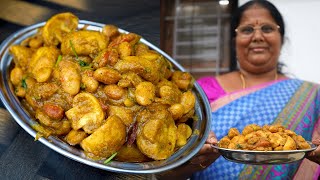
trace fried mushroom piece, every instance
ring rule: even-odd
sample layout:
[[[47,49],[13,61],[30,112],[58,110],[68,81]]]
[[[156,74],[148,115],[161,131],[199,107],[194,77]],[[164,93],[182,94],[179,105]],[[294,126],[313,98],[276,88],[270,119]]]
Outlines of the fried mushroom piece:
[[[135,51],[135,55],[139,56],[145,54],[149,51],[149,47],[146,45],[142,43],[137,43],[134,47]]]
[[[68,119],[71,121],[73,129],[77,130],[81,128],[87,133],[89,134],[93,133],[96,129],[100,127],[103,122],[104,118],[104,113],[98,99],[96,97],[89,93],[84,92],[76,95],[73,100],[73,107],[67,111],[65,113]]]
[[[236,136],[240,135],[240,131],[239,133],[238,129],[234,128],[230,128],[230,130],[228,132],[228,137],[231,139]]]
[[[121,34],[112,39],[112,40],[108,46],[108,48],[116,48],[123,42],[127,42],[131,44],[132,46],[138,42],[139,42],[139,41],[141,37],[140,35],[134,33],[130,33],[126,34],[124,33],[122,34]]]
[[[97,69],[103,67],[110,66],[114,66],[119,60],[119,55],[117,49],[113,49],[115,48],[111,49],[106,49],[100,52],[99,53],[94,59],[93,62],[93,67]]]
[[[56,129],[59,129],[62,125],[63,123],[60,121],[54,120],[51,118],[45,113],[42,110],[38,109],[36,110],[36,114],[35,116],[41,124],[46,126],[49,127]]]
[[[154,101],[155,97],[155,92],[156,90],[154,84],[153,84],[150,82],[142,82],[138,84],[135,91],[135,95],[136,101],[139,105],[144,106],[150,105]]]
[[[295,141],[289,136],[287,136],[287,139],[283,147],[283,150],[296,150],[297,148]]]
[[[128,108],[121,106],[109,106],[108,111],[108,115],[110,116],[117,115],[128,128],[133,122],[134,120],[134,112]]]
[[[51,46],[51,45],[55,46],[62,42],[62,39],[69,33],[75,31],[78,25],[78,17],[71,13],[67,12],[68,13],[61,13],[53,16],[48,20],[43,28],[43,30],[42,34],[45,44]]]
[[[123,73],[132,72],[136,73],[144,79],[153,83],[158,83],[160,79],[164,77],[165,76],[164,71],[166,70],[167,66],[166,62],[164,58],[152,59],[148,59],[143,57],[137,56],[126,56],[124,57],[114,65],[115,70],[116,69],[123,74]]]
[[[219,142],[218,146],[222,148],[228,148],[228,147],[231,142],[231,140],[226,136],[224,136]]]
[[[10,73],[10,79],[11,83],[15,86],[19,86],[20,84],[20,87],[23,79],[24,73],[22,69],[22,68],[16,66],[16,67],[13,68]]]
[[[104,84],[116,84],[121,78],[121,74],[116,70],[112,68],[107,67],[103,67],[95,70],[93,74],[94,79],[95,79],[100,82]]]
[[[296,143],[297,147],[297,149],[310,149],[311,147],[312,146],[308,143],[306,141],[301,135],[294,135],[296,136],[292,136],[292,137]]]
[[[283,146],[286,142],[286,138],[282,137],[280,134],[276,133],[273,133],[269,135],[269,137],[271,144],[272,148],[275,148],[280,146],[283,147]]]
[[[275,125],[270,125],[269,127],[269,131],[273,133],[279,132],[283,132],[285,129],[282,125],[278,124],[273,124]]]
[[[106,122],[89,136],[83,140],[80,144],[84,151],[87,156],[93,159],[102,159],[110,157],[112,154],[116,152],[122,147],[126,140],[126,127],[119,117],[115,116],[111,116],[107,118]]]
[[[87,56],[88,54],[91,58],[99,54],[98,53],[106,48],[109,41],[108,38],[99,32],[95,31],[89,31],[83,30],[81,31],[77,31],[69,33],[66,36],[62,41],[61,48],[62,54],[67,55],[76,55],[74,54]]]
[[[132,87],[136,87],[139,83],[143,82],[143,80],[140,76],[133,72],[129,72],[122,74],[122,76],[119,82],[118,81],[118,86],[125,88],[125,87],[129,88]]]
[[[180,147],[184,146],[187,142],[188,138],[190,137],[192,133],[192,129],[187,124],[183,123],[182,123],[178,125],[177,130],[177,138],[176,147]]]
[[[142,153],[155,160],[162,160],[166,159],[171,156],[174,152],[175,147],[177,138],[177,128],[174,121],[171,116],[169,112],[164,110],[158,112],[153,116],[149,116],[149,120],[144,123],[139,123],[138,126],[137,138],[136,140],[138,148],[140,149]]]
[[[112,85],[107,85],[104,87],[104,91],[107,96],[111,99],[118,100],[122,98],[124,98],[124,97],[126,94],[127,93],[125,89],[121,87],[114,84],[110,84]]]
[[[118,27],[115,26],[111,24],[107,24],[103,27],[102,32],[103,34],[111,39],[113,39],[113,38],[118,36],[120,33],[118,30]]]
[[[31,74],[37,81],[38,82],[44,82],[48,80],[51,76],[55,63],[58,58],[59,54],[60,54],[59,49],[56,48],[52,46],[50,47],[42,47],[37,50],[32,57],[32,58],[29,65],[30,66],[28,70]]]
[[[178,104],[174,104],[168,109],[172,116],[174,120],[177,120],[183,116],[184,112],[184,106],[182,104],[176,103]]]
[[[261,127],[256,124],[252,124],[245,126],[245,127],[242,132],[243,135],[246,135],[250,133],[261,129]]]
[[[184,91],[185,91],[192,88],[193,84],[193,80],[194,81],[190,73],[187,72],[175,71],[172,76],[172,81],[176,83],[179,88],[180,89]]]
[[[49,99],[51,97],[57,92],[59,87],[57,84],[53,83],[35,83],[29,90],[29,87],[25,98],[28,103],[32,108],[36,109],[42,106],[43,102],[41,100],[45,99]]]
[[[91,93],[96,91],[98,89],[99,83],[96,79],[95,80],[93,76],[94,72],[91,70],[84,70],[86,71],[81,71],[81,82],[83,85],[83,89],[87,90],[86,91]]]
[[[29,65],[29,63],[31,60],[33,52],[31,49],[24,46],[18,45],[14,45],[10,47],[9,51],[12,56],[13,56],[13,60],[16,66],[21,67],[25,72],[28,69]]]
[[[81,81],[80,67],[79,66],[76,62],[67,60],[63,60],[59,63],[57,71],[55,71],[61,84],[63,91],[71,95],[76,95],[80,91]]]
[[[67,143],[73,146],[81,143],[83,139],[84,139],[89,135],[82,130],[76,130],[72,129],[66,136],[65,138],[64,138]]]
[[[194,108],[196,102],[196,98],[194,94],[193,94],[191,90],[187,90],[189,91],[184,92],[181,97],[180,102],[184,107],[184,113],[186,114],[191,111],[195,109]]]
[[[149,158],[140,151],[136,145],[136,144],[129,145],[125,144],[125,146],[124,144],[118,152],[116,157],[115,155],[115,160],[121,161],[124,162],[143,162],[150,161],[150,158]]]
[[[164,85],[165,86],[161,86],[158,91],[160,98],[157,98],[156,101],[161,103],[166,104],[172,105],[180,102],[181,96],[182,94],[180,90],[179,89],[172,86]]]

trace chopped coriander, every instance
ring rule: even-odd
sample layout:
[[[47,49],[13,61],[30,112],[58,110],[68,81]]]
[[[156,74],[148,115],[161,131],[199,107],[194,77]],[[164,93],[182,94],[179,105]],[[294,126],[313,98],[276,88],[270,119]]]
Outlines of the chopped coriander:
[[[63,56],[59,55],[55,65],[56,68],[62,59],[62,57]]]
[[[242,149],[242,146],[239,144],[237,144],[236,147],[238,149]]]
[[[79,60],[79,65],[82,67],[88,66],[89,65],[85,62],[81,60]]]
[[[147,67],[144,69],[145,74],[146,73],[150,73],[151,71],[151,69]]]
[[[81,69],[85,70],[88,69],[92,69],[92,65],[87,63],[87,62],[80,60],[77,54],[73,45],[72,41],[70,39],[69,43],[70,41],[70,45],[74,54],[76,57],[76,59],[81,67]]]
[[[89,65],[81,67],[82,70],[89,70],[93,69],[92,66],[92,64],[89,64]]]
[[[78,56],[73,45],[72,41],[70,39],[69,43],[70,41],[70,45],[74,54],[76,57],[77,60],[78,58]]]
[[[24,87],[22,88],[27,89],[27,85],[25,77],[24,79],[22,79],[21,83],[21,87]]]
[[[86,88],[85,84],[81,83],[80,85],[80,89],[85,89]]]
[[[106,164],[110,163],[113,158],[117,155],[117,152],[116,152],[109,157],[109,158],[104,161],[104,164]]]
[[[194,77],[192,75],[191,80],[189,85],[189,89],[190,87],[191,89],[196,81]]]

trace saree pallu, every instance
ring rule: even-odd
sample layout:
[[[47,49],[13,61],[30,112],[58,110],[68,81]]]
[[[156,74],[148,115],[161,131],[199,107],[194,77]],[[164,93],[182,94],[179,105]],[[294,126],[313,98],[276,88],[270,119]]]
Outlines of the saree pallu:
[[[231,127],[236,127],[241,132],[244,127],[249,124],[256,124],[261,125],[278,123],[304,137],[307,141],[311,141],[313,136],[318,138],[320,131],[319,111],[320,99],[320,89],[319,85],[295,79],[287,79],[236,92],[222,97],[211,103],[212,113],[212,118],[211,129],[216,135],[218,140],[227,135],[228,131]],[[288,164],[272,165],[248,165],[227,161],[221,155],[214,163],[204,170],[193,175],[192,179],[283,179],[293,179],[300,166],[302,161]],[[312,173],[311,177],[318,178],[319,165],[309,161],[304,164],[303,168],[311,168],[309,164],[313,165]]]

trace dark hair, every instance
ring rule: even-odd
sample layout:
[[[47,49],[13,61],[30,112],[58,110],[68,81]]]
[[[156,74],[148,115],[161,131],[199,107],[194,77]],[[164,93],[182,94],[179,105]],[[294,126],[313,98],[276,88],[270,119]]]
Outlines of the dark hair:
[[[285,30],[285,26],[283,18],[279,10],[270,2],[266,0],[251,0],[239,7],[232,16],[231,21],[231,39],[232,43],[231,44],[232,54],[231,56],[231,64],[235,65],[236,65],[236,58],[235,44],[235,40],[236,34],[235,30],[239,25],[239,24],[244,12],[253,6],[253,5],[257,5],[269,11],[274,20],[280,27],[279,31],[281,36],[281,42],[284,43]],[[281,70],[284,65],[285,64],[279,63],[278,64],[278,72],[282,73],[281,72]],[[232,65],[231,66],[231,70],[237,69],[235,68],[237,67],[232,67]]]

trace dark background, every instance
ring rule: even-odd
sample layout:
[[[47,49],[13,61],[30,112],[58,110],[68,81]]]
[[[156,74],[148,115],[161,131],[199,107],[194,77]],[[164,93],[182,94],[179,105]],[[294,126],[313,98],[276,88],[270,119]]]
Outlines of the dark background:
[[[113,24],[122,29],[139,34],[148,41],[159,47],[160,41],[160,0],[33,0],[26,0],[22,1],[10,0],[0,0],[0,42],[13,33],[26,26],[45,21],[53,15],[60,12],[72,12],[81,19],[107,24]],[[28,179],[32,180],[43,179],[151,179],[151,175],[118,174],[102,170],[85,165],[65,157],[54,151],[37,141],[19,126],[5,109],[0,108],[0,179]]]

